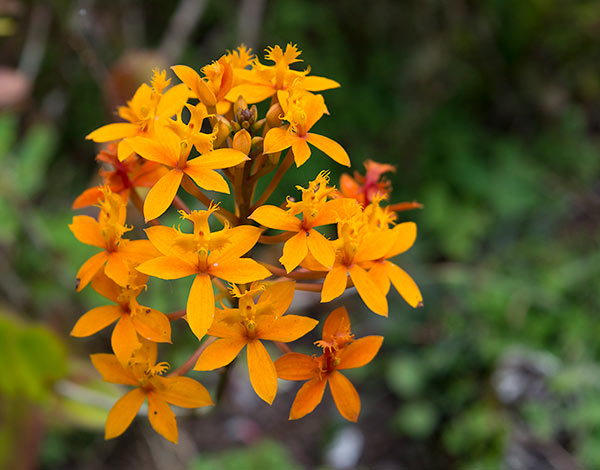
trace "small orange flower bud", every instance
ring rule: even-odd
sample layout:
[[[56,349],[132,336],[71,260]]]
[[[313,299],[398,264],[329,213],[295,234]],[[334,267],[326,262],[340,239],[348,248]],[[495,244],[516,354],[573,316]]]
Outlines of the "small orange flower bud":
[[[278,102],[277,104],[272,105],[268,111],[266,115],[266,119],[267,125],[271,128],[276,127],[280,127],[282,122],[281,117],[283,114],[283,110]]]
[[[252,143],[250,133],[244,129],[242,129],[235,134],[233,138],[233,143],[232,147],[237,150],[238,150],[247,155],[250,153]]]
[[[213,144],[214,148],[219,148],[225,141],[229,136],[231,131],[228,121],[220,116],[219,115],[216,125],[218,128],[216,138]]]

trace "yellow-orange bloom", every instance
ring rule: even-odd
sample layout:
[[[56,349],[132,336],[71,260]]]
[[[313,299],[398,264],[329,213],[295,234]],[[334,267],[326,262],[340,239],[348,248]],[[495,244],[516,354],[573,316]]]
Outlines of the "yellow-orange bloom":
[[[94,354],[90,356],[93,364],[106,382],[128,385],[137,387],[127,393],[115,403],[108,415],[105,428],[105,439],[115,438],[122,434],[130,425],[144,401],[148,398],[148,418],[154,430],[171,442],[177,443],[178,433],[175,416],[169,404],[186,408],[194,408],[212,405],[213,403],[208,392],[205,387],[193,379],[186,377],[164,377],[160,376],[168,369],[168,364],[163,362],[156,364],[157,347],[155,343],[144,341],[142,347],[136,350],[125,368],[113,354]]]
[[[323,339],[315,343],[323,349],[323,354],[318,357],[310,356],[299,353],[287,353],[275,361],[275,365],[278,377],[287,380],[309,380],[299,389],[290,411],[289,419],[298,419],[313,411],[322,400],[323,394],[328,383],[334,400],[338,410],[343,417],[350,421],[356,422],[360,412],[360,397],[351,382],[339,371],[364,366],[373,359],[381,347],[383,340],[383,336],[366,336],[355,341],[350,329],[350,323],[347,312],[343,306],[332,312],[325,321],[323,328]]]
[[[163,279],[177,279],[195,275],[187,302],[187,320],[191,329],[199,339],[203,337],[213,322],[215,302],[211,276],[235,283],[246,283],[264,279],[272,274],[257,262],[249,258],[240,258],[256,244],[261,233],[259,228],[246,225],[231,228],[225,227],[222,231],[211,232],[208,222],[209,215],[215,211],[216,206],[203,211],[193,211],[189,214],[182,213],[182,217],[194,223],[194,234],[183,233],[176,229],[162,226],[151,227],[145,230],[148,238],[163,255],[144,263],[137,267],[140,272]]]
[[[284,343],[293,341],[303,336],[314,328],[318,322],[311,318],[295,315],[284,315],[294,298],[294,280],[269,284],[255,304],[254,298],[261,290],[261,286],[254,285],[248,290],[242,293],[237,287],[232,290],[239,301],[239,308],[217,310],[214,321],[207,334],[223,338],[208,346],[195,365],[195,370],[213,370],[224,366],[232,362],[246,345],[247,348],[247,358],[250,381],[257,395],[269,404],[273,403],[277,390],[277,375],[272,361],[261,340],[279,341]]]

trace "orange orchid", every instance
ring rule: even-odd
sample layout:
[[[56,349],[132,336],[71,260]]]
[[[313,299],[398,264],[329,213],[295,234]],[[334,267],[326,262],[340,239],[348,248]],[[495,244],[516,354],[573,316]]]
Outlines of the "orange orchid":
[[[366,173],[363,177],[358,171],[354,171],[354,178],[346,173],[342,174],[340,178],[340,193],[343,197],[354,198],[364,207],[370,204],[376,196],[389,194],[391,190],[391,185],[389,180],[382,178],[382,175],[389,172],[395,172],[396,168],[392,165],[379,163],[369,159],[364,162]]]
[[[137,300],[138,295],[146,288],[147,276],[133,270],[130,274],[128,284],[124,287],[119,286],[102,273],[95,276],[91,283],[93,289],[101,295],[117,304],[97,307],[82,315],[72,329],[71,335],[77,337],[86,337],[98,332],[116,321],[116,324],[111,337],[112,349],[120,362],[126,364],[135,350],[142,346],[138,336],[154,342],[171,342],[171,327],[168,318],[162,313],[157,310],[140,305]]]
[[[297,168],[305,163],[311,155],[310,143],[338,163],[350,167],[350,160],[348,155],[341,145],[327,137],[309,132],[312,127],[327,111],[323,97],[306,92],[291,93],[287,103],[282,105],[285,114],[282,118],[290,123],[289,128],[276,127],[269,130],[265,136],[264,145],[264,152],[268,154],[279,152],[291,147]]]
[[[350,323],[347,312],[343,306],[331,312],[323,325],[323,339],[314,343],[323,348],[323,354],[318,357],[297,353],[287,353],[275,361],[275,365],[278,377],[287,380],[309,380],[299,389],[290,411],[289,419],[298,419],[313,411],[322,400],[323,394],[328,383],[337,408],[341,415],[349,421],[356,422],[360,412],[360,397],[351,382],[339,371],[363,366],[369,363],[377,354],[383,342],[383,336],[366,336],[355,341],[350,329]]]
[[[195,370],[208,371],[225,366],[233,361],[245,346],[247,347],[247,358],[250,381],[257,395],[269,404],[273,403],[277,390],[277,376],[274,365],[261,340],[269,340],[287,343],[302,337],[314,328],[318,322],[308,317],[295,315],[284,315],[291,304],[294,296],[294,280],[269,284],[255,304],[254,298],[265,287],[254,284],[250,289],[243,292],[237,287],[232,288],[233,295],[238,298],[239,304],[237,308],[218,310],[208,334],[221,338],[206,348],[195,365]]]
[[[104,273],[119,285],[125,286],[127,282],[131,265],[136,265],[157,255],[156,251],[148,240],[128,240],[122,238],[123,234],[132,229],[125,224],[126,214],[126,203],[118,194],[112,193],[110,189],[105,186],[102,190],[102,199],[99,203],[100,212],[97,220],[92,217],[83,215],[73,217],[73,222],[68,226],[79,242],[104,249],[90,258],[79,269],[77,275],[77,291],[81,291],[104,266]]]
[[[120,141],[118,145],[118,156],[121,161],[130,156],[133,151],[125,138],[137,136],[147,136],[152,135],[156,124],[161,124],[166,120],[179,113],[188,99],[188,90],[186,86],[181,84],[172,87],[165,92],[171,80],[166,78],[166,72],[155,70],[150,86],[142,84],[127,105],[119,108],[119,116],[127,122],[109,124],[101,127],[89,134],[86,138],[96,142]]]
[[[235,283],[246,283],[264,279],[272,275],[269,271],[251,258],[240,258],[251,249],[259,239],[261,232],[259,228],[246,225],[228,228],[212,233],[208,223],[209,216],[218,208],[212,206],[208,210],[193,211],[189,214],[181,212],[182,218],[192,221],[194,225],[194,234],[183,233],[174,228],[159,226],[146,229],[146,233],[152,243],[163,255],[144,263],[136,268],[141,272],[162,279],[177,279],[195,275],[187,302],[187,320],[193,333],[200,339],[204,336],[212,324],[215,310],[215,301],[211,276]]]
[[[205,387],[193,379],[186,377],[165,377],[161,376],[169,367],[167,363],[163,362],[156,364],[157,348],[155,343],[143,341],[143,346],[135,351],[128,364],[124,367],[114,354],[94,354],[90,356],[94,366],[100,373],[106,382],[128,385],[137,387],[127,393],[115,403],[108,415],[105,428],[105,439],[111,439],[119,436],[127,429],[137,414],[141,406],[147,398],[148,402],[148,418],[154,430],[166,439],[174,443],[178,441],[178,433],[175,415],[168,404],[186,408],[194,408],[214,405]]]
[[[334,223],[339,219],[359,210],[358,206],[353,200],[345,199],[327,200],[336,189],[329,186],[329,171],[321,171],[316,179],[310,182],[307,188],[297,187],[302,193],[302,200],[298,202],[287,201],[288,210],[286,211],[278,207],[267,205],[257,208],[249,218],[267,227],[297,233],[285,243],[280,261],[289,273],[301,263],[309,252],[320,264],[329,269],[335,261],[335,250],[331,242],[314,228]],[[295,216],[302,213],[302,220]]]
[[[280,103],[287,101],[288,90],[292,88],[308,91],[320,91],[340,87],[339,83],[325,77],[307,76],[310,70],[301,71],[291,70],[289,65],[303,61],[298,58],[302,51],[298,50],[297,45],[287,44],[285,51],[278,45],[266,49],[265,59],[272,61],[275,65],[271,66],[263,65],[256,59],[251,70],[237,68],[233,71],[236,79],[246,82],[232,88],[226,97],[229,101],[235,102],[239,96],[243,96],[247,103],[251,104],[260,102],[276,94]]]
[[[184,140],[170,129],[163,127],[158,127],[155,131],[158,140],[145,137],[136,137],[128,140],[131,148],[143,158],[160,163],[171,169],[152,187],[145,200],[143,210],[146,221],[155,219],[164,213],[171,204],[176,195],[184,175],[189,176],[196,184],[202,188],[229,194],[229,186],[223,177],[215,170],[234,166],[248,159],[247,155],[235,149],[224,148],[212,151],[188,161],[193,141]]]
[[[87,189],[74,201],[72,208],[77,209],[89,206],[97,203],[102,196],[102,186],[108,186],[112,192],[120,195],[124,201],[128,201],[130,192],[133,188],[140,187],[150,187],[154,185],[158,179],[163,176],[166,171],[164,167],[158,163],[144,160],[133,154],[121,162],[117,156],[117,145],[111,143],[103,150],[98,153],[96,160],[112,166],[113,170],[100,170],[100,175],[103,180],[103,185]]]

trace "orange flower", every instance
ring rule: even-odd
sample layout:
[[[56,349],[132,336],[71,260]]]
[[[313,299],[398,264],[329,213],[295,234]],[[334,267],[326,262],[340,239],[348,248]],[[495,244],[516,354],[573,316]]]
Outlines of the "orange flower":
[[[223,177],[214,170],[234,166],[248,159],[246,155],[236,149],[218,149],[188,161],[192,146],[192,142],[183,140],[174,132],[164,127],[158,127],[155,132],[157,138],[137,137],[127,140],[134,151],[147,160],[158,162],[172,169],[159,180],[152,188],[145,199],[143,210],[146,221],[154,219],[163,214],[171,204],[179,188],[184,174],[188,175],[200,188],[229,194],[229,186]]]
[[[258,103],[276,94],[280,103],[287,101],[288,91],[292,87],[297,89],[309,91],[320,91],[340,87],[339,83],[325,77],[307,76],[310,70],[300,71],[290,70],[289,65],[303,61],[297,58],[302,54],[295,45],[288,44],[284,52],[279,45],[266,49],[265,58],[276,64],[272,66],[265,66],[255,59],[252,69],[236,68],[234,72],[235,78],[246,82],[232,88],[226,97],[230,101],[235,102],[239,96],[243,96],[247,103]]]
[[[212,405],[213,403],[208,392],[205,387],[193,379],[186,377],[164,377],[160,376],[170,367],[164,362],[156,364],[157,347],[155,343],[144,341],[142,347],[135,352],[125,368],[113,354],[94,354],[90,356],[93,364],[106,382],[128,385],[137,387],[127,393],[115,403],[108,415],[105,428],[105,439],[115,438],[122,434],[130,425],[144,401],[148,398],[148,418],[154,430],[171,442],[177,443],[178,433],[175,416],[169,404],[187,408],[194,408]]]
[[[341,145],[327,137],[309,132],[312,127],[322,116],[327,110],[322,96],[304,92],[291,94],[286,105],[282,103],[282,107],[285,112],[283,119],[291,123],[287,129],[279,127],[270,129],[264,139],[264,153],[276,153],[291,147],[297,167],[305,163],[311,155],[311,150],[308,143],[313,145],[338,163],[350,167],[350,160],[346,152]]]
[[[97,161],[111,165],[114,170],[100,170],[100,175],[103,181],[103,185],[87,189],[81,195],[77,197],[72,206],[73,210],[89,206],[97,203],[102,196],[102,186],[108,186],[112,192],[120,195],[124,201],[128,202],[130,190],[137,187],[150,187],[154,185],[158,179],[163,176],[166,171],[163,166],[154,162],[143,160],[133,153],[123,161],[119,161],[117,154],[117,144],[109,144],[106,149],[100,151],[96,157]]]
[[[382,178],[383,174],[389,172],[395,172],[395,168],[393,165],[383,164],[367,159],[364,163],[366,171],[366,175],[362,175],[355,171],[354,178],[345,173],[340,176],[340,192],[343,197],[354,198],[364,207],[370,204],[377,195],[388,195],[392,189],[389,180]]]
[[[273,403],[277,390],[277,375],[272,361],[261,340],[267,340],[283,342],[291,342],[303,336],[314,328],[318,322],[311,318],[295,315],[284,315],[294,298],[294,281],[271,283],[255,303],[254,298],[264,287],[255,285],[243,293],[236,287],[232,289],[234,296],[239,299],[239,307],[232,309],[218,309],[213,323],[207,334],[223,338],[208,346],[195,365],[195,370],[207,371],[222,367],[232,362],[245,346],[247,347],[247,358],[250,381],[257,395],[269,404]]]
[[[140,272],[163,279],[177,279],[189,276],[195,276],[187,302],[187,320],[193,332],[199,339],[204,336],[212,323],[215,309],[215,301],[211,276],[235,283],[246,283],[267,278],[272,273],[251,258],[240,258],[256,244],[261,233],[259,228],[246,225],[231,228],[225,227],[222,231],[211,232],[208,222],[209,215],[217,209],[213,206],[204,211],[193,211],[189,214],[182,212],[182,218],[192,221],[194,225],[194,234],[187,234],[171,227],[157,226],[146,229],[147,236],[154,245],[163,255],[144,263],[137,267]]]
[[[287,380],[309,380],[299,389],[290,411],[289,419],[298,419],[313,411],[322,400],[324,391],[328,382],[335,403],[338,410],[343,417],[350,421],[356,422],[360,412],[360,398],[352,383],[339,371],[364,366],[373,359],[381,347],[383,340],[383,336],[368,336],[355,341],[350,329],[350,323],[347,312],[343,306],[332,312],[325,321],[323,329],[323,339],[314,343],[323,348],[323,354],[318,357],[310,356],[299,353],[287,353],[274,362],[278,377]]]
[[[186,86],[182,84],[175,86],[164,92],[171,81],[166,79],[166,72],[155,70],[151,83],[152,87],[142,84],[127,105],[119,108],[118,112],[120,117],[128,122],[110,124],[103,126],[89,134],[86,138],[98,142],[120,141],[118,145],[118,156],[121,161],[130,156],[133,151],[125,138],[137,136],[152,136],[156,124],[162,124],[166,120],[180,112],[187,100],[189,92]]]
[[[72,330],[71,335],[77,337],[86,337],[92,335],[117,321],[111,337],[112,349],[120,362],[126,364],[135,350],[142,346],[138,336],[154,342],[171,342],[171,327],[168,318],[162,313],[157,310],[140,305],[136,298],[144,289],[148,277],[134,270],[130,274],[129,280],[126,287],[119,286],[102,273],[95,276],[90,285],[101,295],[117,304],[97,307],[89,311],[79,318]]]
[[[126,212],[126,204],[120,196],[111,192],[108,187],[101,189],[103,198],[99,203],[100,211],[98,220],[88,216],[75,216],[69,227],[72,232],[80,242],[104,249],[90,258],[81,266],[77,274],[77,291],[81,291],[104,266],[104,273],[119,285],[125,286],[128,279],[130,264],[136,265],[156,256],[157,252],[148,240],[139,240],[133,241],[121,238],[123,234],[132,228],[125,226]]]
[[[359,210],[358,204],[351,200],[341,199],[327,200],[336,189],[328,186],[329,180],[329,171],[321,171],[315,180],[311,181],[307,188],[297,187],[302,193],[302,200],[298,202],[292,202],[288,200],[288,212],[276,206],[267,205],[257,208],[249,218],[267,227],[297,233],[285,243],[280,261],[285,267],[288,273],[297,267],[306,257],[309,251],[320,264],[327,268],[331,268],[335,260],[335,250],[331,242],[318,232],[315,227],[334,223],[339,218]],[[302,212],[302,219],[295,217]]]

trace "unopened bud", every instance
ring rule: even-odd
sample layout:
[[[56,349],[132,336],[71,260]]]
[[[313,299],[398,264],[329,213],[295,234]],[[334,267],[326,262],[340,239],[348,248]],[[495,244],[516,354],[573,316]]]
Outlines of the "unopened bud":
[[[271,164],[276,165],[278,164],[281,156],[281,152],[277,152],[275,153],[271,153],[267,154],[268,159]]]
[[[266,115],[266,120],[267,124],[270,128],[279,127],[281,126],[281,118],[283,111],[279,103],[276,103],[270,107]]]
[[[238,119],[239,114],[244,110],[248,109],[247,103],[241,94],[233,104],[233,112],[236,119],[236,120],[240,121],[240,119]]]
[[[260,136],[256,136],[252,138],[251,145],[252,151],[254,151],[258,149],[260,149],[260,154],[262,151],[262,149],[264,138]]]
[[[250,134],[246,130],[242,129],[235,134],[233,138],[232,148],[238,150],[247,155],[250,153],[252,143]]]
[[[264,125],[266,123],[266,119],[262,119],[260,120],[255,122],[251,127],[252,132],[256,132],[260,130]]]
[[[225,141],[229,137],[231,130],[228,121],[220,116],[219,116],[216,124],[214,125],[218,126],[218,130],[216,134],[216,138],[213,144],[214,148],[219,148]]]

